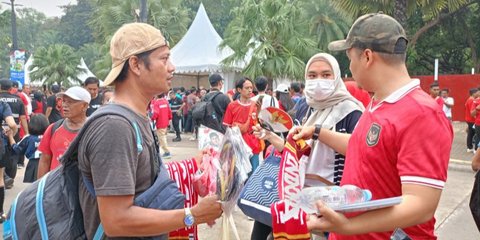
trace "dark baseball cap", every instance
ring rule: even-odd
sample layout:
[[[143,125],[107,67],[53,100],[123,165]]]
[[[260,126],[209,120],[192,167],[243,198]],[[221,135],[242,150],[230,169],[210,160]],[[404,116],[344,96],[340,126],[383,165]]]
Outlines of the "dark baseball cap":
[[[401,54],[406,52],[408,41],[404,30],[400,23],[393,18],[383,13],[372,13],[361,16],[357,19],[352,26],[345,40],[340,40],[329,43],[328,48],[331,51],[343,51],[351,48],[370,49],[374,51],[393,54]]]
[[[209,81],[210,85],[216,85],[219,81],[223,81],[224,80],[222,76],[219,74],[213,74],[209,77]]]

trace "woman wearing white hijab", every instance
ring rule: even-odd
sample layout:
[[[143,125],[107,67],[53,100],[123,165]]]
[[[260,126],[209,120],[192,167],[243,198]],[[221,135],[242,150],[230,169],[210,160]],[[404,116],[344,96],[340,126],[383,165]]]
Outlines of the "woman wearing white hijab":
[[[305,88],[304,92],[309,109],[305,120],[303,126],[313,126],[330,129],[342,133],[352,133],[364,109],[363,105],[348,92],[342,80],[339,65],[335,58],[329,54],[325,53],[319,53],[310,58],[306,66],[305,73]],[[343,173],[344,163],[344,156],[338,153],[330,147],[320,141],[310,140],[307,143],[313,148],[309,157],[304,156],[300,159],[301,169],[301,175],[304,186],[321,186],[333,183],[339,185]],[[258,125],[254,127],[256,137],[271,142],[275,149],[281,152],[285,144],[284,140],[275,134],[263,129]],[[258,226],[263,224],[255,222],[254,229],[251,239],[266,239],[262,235],[267,234],[268,226]]]

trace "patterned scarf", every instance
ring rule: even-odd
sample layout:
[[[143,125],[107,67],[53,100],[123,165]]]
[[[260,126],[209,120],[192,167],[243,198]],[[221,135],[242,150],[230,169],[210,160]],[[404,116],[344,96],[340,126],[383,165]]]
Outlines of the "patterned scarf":
[[[271,205],[272,222],[274,239],[285,239],[308,240],[310,239],[310,234],[307,228],[306,221],[306,214],[303,210],[293,207],[290,200],[292,196],[300,192],[301,190],[301,186],[299,170],[299,158],[304,155],[309,155],[311,150],[304,140],[294,141],[292,134],[287,137],[287,142],[283,151],[280,165],[279,180],[279,196],[281,200]]]

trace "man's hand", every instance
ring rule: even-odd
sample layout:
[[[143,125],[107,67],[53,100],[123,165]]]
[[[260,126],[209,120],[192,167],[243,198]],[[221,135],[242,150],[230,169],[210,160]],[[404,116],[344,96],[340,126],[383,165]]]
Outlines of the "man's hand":
[[[321,201],[317,201],[316,206],[318,211],[318,215],[309,215],[307,221],[307,226],[310,231],[317,232],[317,231],[324,232],[333,232],[337,233],[344,234],[348,233],[349,219],[344,216],[343,214],[336,212],[330,208]]]
[[[313,126],[308,126],[306,127],[300,127],[292,128],[292,129],[289,134],[294,134],[293,137],[293,138],[295,141],[301,139],[306,140],[311,139],[315,130],[315,127]]]
[[[203,156],[207,154],[208,156],[208,151],[206,150],[203,150],[199,151],[197,155],[194,158],[195,161],[197,165],[198,166],[200,167],[203,161]]]
[[[207,223],[212,226],[215,221],[215,219],[219,218],[223,212],[221,204],[218,200],[218,196],[211,195],[204,198],[199,200],[199,201],[195,206],[191,208],[191,212],[192,214],[195,219],[195,223],[196,225],[204,223]]]
[[[182,117],[182,113],[181,109],[176,111],[176,115],[180,117],[181,115]]]

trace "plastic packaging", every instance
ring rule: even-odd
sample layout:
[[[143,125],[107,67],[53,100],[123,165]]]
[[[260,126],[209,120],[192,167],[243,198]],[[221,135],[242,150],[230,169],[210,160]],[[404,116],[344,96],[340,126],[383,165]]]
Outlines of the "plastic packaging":
[[[292,199],[292,202],[307,213],[309,214],[313,214],[317,212],[315,205],[316,201],[321,200],[331,208],[335,208],[351,204],[369,201],[371,200],[372,196],[371,192],[368,190],[359,188],[353,185],[345,185],[341,187],[337,186],[309,187],[304,189]]]

